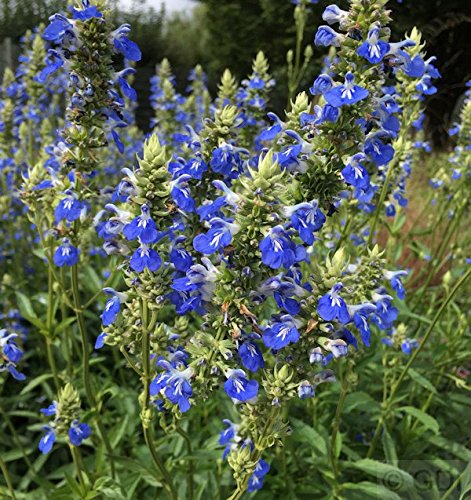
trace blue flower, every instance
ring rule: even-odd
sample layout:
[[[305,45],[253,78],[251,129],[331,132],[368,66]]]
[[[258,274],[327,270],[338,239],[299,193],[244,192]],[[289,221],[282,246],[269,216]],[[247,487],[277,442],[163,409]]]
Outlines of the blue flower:
[[[331,352],[334,358],[342,357],[347,355],[348,351],[348,344],[344,340],[339,338],[340,339],[330,339],[325,343],[325,348]]]
[[[263,263],[273,269],[276,269],[282,266],[289,268],[296,261],[295,246],[282,226],[278,225],[270,230],[267,236],[260,242],[259,247],[261,251]]]
[[[273,125],[265,129],[259,134],[258,139],[261,141],[270,141],[274,140],[279,133],[281,133],[285,126],[285,125],[275,113],[270,112],[266,115],[271,121],[275,121]]]
[[[336,32],[330,27],[325,25],[319,26],[314,39],[315,45],[320,46],[326,46],[326,47],[330,46],[339,47],[341,42],[344,37]]]
[[[290,216],[291,224],[298,232],[301,238],[306,244],[311,245],[314,241],[314,237],[313,233],[319,231],[322,227],[326,220],[326,218],[322,211],[319,209],[317,200],[314,200],[309,203],[305,202],[285,209],[286,214]]]
[[[398,298],[404,301],[405,297],[405,290],[400,278],[402,276],[406,276],[409,272],[401,270],[396,272],[390,271],[383,271],[385,278],[390,281],[391,286],[396,292]]]
[[[368,173],[366,169],[361,162],[365,160],[366,156],[362,153],[357,153],[351,157],[347,160],[347,164],[341,172],[342,176],[347,184],[352,185],[355,187],[366,188],[370,185],[370,181]]]
[[[382,293],[376,293],[376,291],[373,295],[373,300],[376,306],[376,311],[374,315],[373,313],[372,319],[377,326],[382,330],[386,330],[392,327],[394,322],[397,318],[398,314],[398,309],[392,305],[392,297],[386,294]]]
[[[70,34],[75,37],[73,24],[64,16],[61,14],[56,14],[50,17],[51,23],[46,27],[42,35],[43,39],[60,43],[65,35]]]
[[[157,271],[160,267],[162,263],[161,259],[158,253],[147,245],[143,243],[133,254],[130,260],[130,266],[134,271],[138,272],[142,272],[146,267],[152,272]]]
[[[220,445],[225,445],[234,440],[237,435],[238,430],[239,426],[236,424],[227,419],[224,419],[223,422],[227,426],[224,430],[220,432],[220,436],[218,441]]]
[[[98,350],[104,347],[107,334],[105,332],[101,332],[97,337],[95,342],[94,349]]]
[[[401,348],[402,352],[408,355],[410,355],[412,351],[413,350],[418,348],[419,346],[419,342],[415,339],[411,339],[407,338],[401,344]]]
[[[87,439],[91,434],[91,428],[85,423],[81,423],[80,424],[78,420],[74,420],[72,423],[68,433],[69,439],[71,444],[75,446],[80,446],[83,440]]]
[[[315,396],[315,392],[313,387],[311,383],[309,381],[305,380],[298,386],[298,394],[299,398],[303,400],[309,398],[311,398]]]
[[[221,249],[222,249],[230,244],[232,240],[232,235],[237,233],[240,228],[237,224],[231,223],[219,218],[214,218],[210,220],[211,229],[205,234],[198,234],[193,241],[193,245],[195,250],[206,255],[210,255]]]
[[[82,10],[75,9],[74,7],[70,7],[70,11],[71,11],[73,15],[73,19],[77,19],[83,21],[85,21],[91,18],[102,18],[103,14],[100,12],[96,6],[91,6],[87,7]]]
[[[177,239],[172,245],[169,255],[170,260],[174,266],[176,270],[186,273],[190,268],[193,264],[193,260],[191,254],[183,247],[178,244],[185,240],[184,236],[183,239]]]
[[[54,430],[50,427],[46,425],[43,429],[47,431],[46,433],[40,440],[38,447],[41,452],[41,453],[46,454],[50,452],[56,439],[56,434]]]
[[[263,333],[263,340],[266,346],[275,350],[278,350],[286,346],[290,343],[296,343],[300,337],[299,331],[298,331],[294,320],[292,316],[288,314],[282,316],[278,319],[276,319],[266,327]]]
[[[376,306],[372,304],[368,303],[364,303],[356,306],[348,306],[348,310],[350,315],[353,319],[353,323],[360,333],[361,340],[366,347],[370,347],[370,337],[371,333],[370,328],[368,321],[368,316],[372,313],[376,311]]]
[[[339,107],[346,105],[350,105],[366,98],[369,94],[368,90],[360,86],[354,84],[354,75],[349,71],[345,76],[345,80],[344,84],[334,87],[325,93],[324,96],[325,100],[332,106]]]
[[[337,5],[333,4],[326,7],[322,15],[322,19],[330,25],[337,23],[341,25],[348,19],[348,11],[340,9]]]
[[[260,459],[256,466],[254,471],[249,479],[247,490],[247,492],[251,492],[260,490],[263,486],[263,482],[264,476],[268,473],[270,469],[270,465],[262,459]]]
[[[144,204],[141,208],[141,214],[123,227],[123,233],[127,240],[132,240],[139,238],[142,243],[149,244],[154,243],[158,240],[159,236],[155,223],[151,217],[149,207]]]
[[[263,356],[258,346],[254,341],[250,340],[246,340],[240,345],[238,350],[238,354],[241,360],[243,366],[247,369],[252,372],[256,372],[259,368],[263,368],[265,364]]]
[[[187,174],[183,174],[176,179],[171,182],[171,195],[177,206],[182,210],[189,212],[193,212],[195,209],[195,202],[191,195],[190,189],[188,183],[188,182],[192,177]]]
[[[77,220],[80,216],[84,206],[72,193],[65,198],[61,200],[55,210],[55,217],[57,222],[64,219],[70,222]]]
[[[383,58],[389,51],[390,49],[389,43],[379,39],[380,26],[379,23],[374,23],[370,28],[368,33],[367,40],[357,49],[357,54],[364,58],[372,64],[379,63]]]
[[[141,52],[138,46],[135,42],[130,41],[127,37],[131,29],[129,24],[123,24],[116,30],[112,34],[113,43],[116,50],[124,56],[126,60],[133,61],[140,61],[142,56]]]
[[[49,406],[46,408],[41,408],[40,411],[42,413],[46,416],[51,416],[56,415],[57,411],[57,401],[53,401],[53,403]]]
[[[255,398],[258,392],[258,382],[255,380],[248,380],[244,371],[239,369],[229,369],[226,373],[227,380],[224,384],[224,391],[232,398],[244,402]]]
[[[389,134],[380,131],[366,138],[365,144],[364,151],[377,166],[385,165],[391,161],[394,156],[395,151],[393,147],[389,144],[385,144],[382,140],[382,138],[388,138]]]
[[[121,292],[117,292],[111,288],[104,288],[103,291],[111,296],[106,303],[104,311],[101,316],[102,320],[104,326],[108,326],[112,324],[115,320],[121,308],[121,304],[127,300],[127,295]]]
[[[331,321],[337,319],[342,323],[346,324],[350,321],[350,317],[347,306],[345,302],[338,293],[343,287],[342,283],[337,283],[332,289],[332,290],[320,298],[318,305],[317,312],[322,319],[326,321]]]
[[[163,359],[157,360],[157,365],[165,370],[165,371],[152,381],[150,388],[150,395],[155,396],[161,393],[174,404],[178,404],[179,410],[183,413],[189,410],[191,405],[189,399],[193,394],[191,386],[189,382],[193,373],[191,368],[187,368],[181,371],[177,369],[170,363]]]
[[[72,266],[78,263],[80,251],[74,246],[70,242],[67,238],[64,238],[62,243],[56,250],[53,257],[53,260],[56,265],[60,267],[65,266]]]
[[[309,361],[311,364],[318,363],[323,363],[324,361],[324,355],[322,349],[319,347],[315,347],[310,353],[309,357]]]

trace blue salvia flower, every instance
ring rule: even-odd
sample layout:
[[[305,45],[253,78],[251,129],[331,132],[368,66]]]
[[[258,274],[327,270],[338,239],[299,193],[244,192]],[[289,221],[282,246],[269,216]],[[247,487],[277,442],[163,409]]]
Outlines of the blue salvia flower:
[[[295,343],[299,340],[300,336],[298,329],[297,329],[295,320],[291,315],[287,314],[273,320],[263,331],[263,340],[266,346],[275,350],[278,350],[286,346],[291,343]]]
[[[252,372],[255,372],[259,369],[264,367],[265,365],[264,359],[260,349],[256,343],[250,338],[240,343],[238,350],[238,354],[242,364],[246,369]]]
[[[333,4],[326,7],[322,15],[322,19],[330,25],[338,23],[342,29],[344,25],[348,18],[349,12],[341,9],[337,5]]]
[[[350,317],[346,303],[338,293],[343,287],[343,283],[339,283],[333,286],[331,291],[324,295],[319,300],[317,311],[321,318],[326,321],[331,321],[336,319],[342,323],[346,324],[350,321]]]
[[[131,27],[127,24],[123,24],[117,29],[112,33],[112,37],[113,43],[115,50],[123,55],[126,60],[131,61],[140,61],[141,57],[142,57],[141,52],[137,44],[128,39],[127,35],[130,33]]]
[[[270,230],[267,236],[260,242],[259,246],[262,256],[262,262],[273,269],[277,269],[283,266],[288,268],[296,262],[296,245],[291,240],[288,234],[282,226],[278,225]]]
[[[303,242],[309,245],[313,244],[314,240],[314,232],[320,231],[326,220],[325,216],[318,206],[317,200],[312,200],[314,201],[301,203],[294,206],[285,208],[285,214],[290,217],[292,226],[298,231],[299,235]]]
[[[67,266],[72,266],[78,263],[79,258],[80,250],[71,244],[69,238],[64,238],[62,243],[56,250],[53,256],[53,260],[56,265],[60,267]]]
[[[108,287],[103,289],[104,292],[111,296],[107,301],[105,305],[104,311],[101,316],[102,321],[104,326],[108,326],[112,324],[115,320],[120,311],[121,304],[127,301],[127,294],[122,292],[118,292],[111,288]]]
[[[23,351],[19,348],[14,340],[19,336],[15,333],[9,334],[6,329],[0,329],[0,371],[4,371],[7,370],[17,381],[23,381],[27,378],[23,373],[19,372],[16,366],[23,356]]]
[[[370,28],[368,33],[367,40],[361,44],[357,50],[357,54],[364,58],[372,64],[376,64],[382,61],[383,57],[387,54],[390,48],[389,43],[379,39],[380,27],[379,23],[374,23]]]
[[[319,26],[314,39],[315,45],[320,46],[327,46],[340,47],[341,43],[345,36],[336,32],[328,26],[324,25]]]
[[[370,183],[369,175],[366,169],[362,163],[366,160],[365,154],[361,153],[357,153],[348,159],[346,165],[341,172],[342,176],[347,184],[364,189],[368,187]]]
[[[249,479],[247,490],[249,492],[257,491],[263,488],[263,484],[264,476],[268,473],[270,469],[270,465],[261,458],[257,463],[254,471]]]
[[[80,218],[82,211],[85,207],[84,204],[79,201],[73,193],[68,192],[66,197],[61,200],[55,210],[55,217],[56,221],[60,221],[63,219],[67,220],[68,222],[72,222]]]
[[[84,440],[91,436],[91,428],[85,423],[81,423],[77,420],[74,420],[71,425],[68,434],[70,442],[75,446],[80,446]]]
[[[354,77],[353,73],[349,72],[345,76],[345,80],[344,84],[336,86],[324,93],[324,98],[331,106],[338,107],[346,105],[351,105],[365,99],[369,94],[368,90],[360,86],[354,84]]]
[[[154,243],[158,240],[159,236],[155,223],[151,217],[149,207],[146,205],[142,205],[141,210],[141,215],[138,216],[129,223],[124,226],[123,231],[124,236],[129,240],[133,240],[139,238],[142,243],[149,244]]]
[[[238,232],[240,228],[237,224],[226,221],[218,217],[211,219],[209,231],[205,234],[198,234],[193,241],[193,246],[197,251],[206,255],[210,255],[221,249],[222,249],[230,244],[232,240],[232,236]]]
[[[130,266],[134,271],[139,272],[143,272],[146,268],[153,272],[157,271],[161,267],[162,261],[158,253],[153,249],[149,247],[149,245],[142,243],[140,247],[134,252],[130,260]]]
[[[318,76],[313,83],[313,84],[309,89],[312,95],[323,95],[333,87],[334,83],[331,77],[327,74],[322,73]]]
[[[52,427],[48,426],[44,426],[43,429],[47,432],[41,438],[38,447],[42,454],[47,454],[51,451],[53,446],[56,439],[56,433]]]
[[[390,281],[391,286],[396,292],[398,298],[404,301],[405,297],[405,290],[400,278],[402,276],[407,276],[408,272],[403,270],[398,271],[383,271],[385,278]]]
[[[152,382],[150,386],[150,395],[155,396],[161,394],[174,404],[178,404],[179,410],[183,413],[189,410],[191,405],[189,399],[193,394],[190,382],[193,373],[190,367],[180,370],[164,359],[159,359],[156,364],[165,371],[156,377]]]
[[[254,399],[257,395],[259,386],[257,381],[247,379],[245,372],[240,369],[228,369],[226,373],[227,380],[224,384],[224,391],[233,399],[244,402]]]

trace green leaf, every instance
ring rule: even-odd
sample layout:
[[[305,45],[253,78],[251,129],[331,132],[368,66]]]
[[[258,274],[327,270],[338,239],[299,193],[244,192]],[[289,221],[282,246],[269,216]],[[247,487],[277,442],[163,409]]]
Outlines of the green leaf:
[[[21,390],[20,395],[22,395],[26,394],[45,381],[53,377],[53,375],[48,373],[49,374],[43,374],[33,379]]]
[[[423,411],[417,408],[410,406],[399,407],[399,411],[403,411],[420,421],[425,427],[429,429],[436,434],[439,434],[439,425],[435,418],[431,416]]]
[[[460,496],[459,500],[463,500],[467,499],[466,494],[471,492],[471,461],[467,466],[465,470],[463,471],[460,482],[461,489]]]
[[[86,278],[84,281],[84,283],[90,292],[95,293],[102,288],[102,280],[101,280],[93,267],[89,265],[84,268],[83,272]]]
[[[47,330],[45,323],[42,322],[37,315],[28,297],[20,292],[16,292],[17,302],[18,308],[23,318],[38,328],[43,334]]]
[[[369,459],[363,459],[355,462],[343,462],[347,467],[354,468],[362,471],[379,479],[388,485],[393,485],[395,490],[399,491],[404,488],[409,489],[414,489],[414,478],[407,472],[393,465]]]
[[[323,437],[312,427],[308,425],[299,419],[294,418],[290,420],[292,421],[294,431],[293,434],[293,438],[297,440],[307,444],[313,447],[322,455],[327,455],[327,446],[325,441]]]
[[[354,410],[358,410],[370,412],[373,412],[378,409],[378,404],[367,392],[358,391],[348,394],[345,401],[344,409],[344,413],[347,414]]]
[[[30,317],[34,318],[38,318],[38,317],[32,305],[30,300],[27,296],[20,292],[16,292],[16,295],[19,309],[23,316],[23,313]]]
[[[386,428],[383,429],[382,440],[383,449],[384,451],[386,460],[396,467],[398,466],[398,458],[396,448],[393,440],[390,434]]]
[[[65,330],[72,324],[76,321],[76,317],[69,317],[60,322],[55,328],[54,331],[54,335],[58,335]]]
[[[447,440],[447,439],[441,436],[431,436],[428,438],[428,442],[438,447],[443,449],[449,453],[453,454],[459,458],[467,462],[471,462],[471,451],[465,446],[459,443]]]
[[[396,493],[388,489],[383,485],[365,481],[357,483],[344,483],[342,486],[342,490],[347,490],[353,492],[358,492],[358,494],[353,493],[348,495],[346,498],[350,500],[358,500],[369,499],[376,500],[380,499],[385,500],[401,500],[401,497]]]
[[[424,388],[435,394],[437,393],[436,389],[432,383],[427,379],[412,368],[410,368],[408,373],[413,380]]]

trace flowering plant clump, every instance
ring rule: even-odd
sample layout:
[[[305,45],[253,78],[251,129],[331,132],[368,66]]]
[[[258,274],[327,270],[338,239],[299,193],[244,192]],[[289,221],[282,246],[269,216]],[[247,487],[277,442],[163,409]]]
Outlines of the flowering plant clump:
[[[2,415],[8,440],[0,464],[5,479],[4,494],[80,498],[138,498],[152,495],[194,499],[209,492],[234,500],[265,487],[269,498],[288,493],[293,498],[346,498],[353,494],[398,496],[391,488],[368,481],[369,474],[382,478],[392,471],[404,480],[401,489],[415,489],[414,480],[397,457],[414,457],[414,445],[430,452],[455,446],[459,457],[469,454],[457,429],[440,429],[450,414],[462,412],[469,325],[464,312],[465,286],[470,273],[465,241],[458,237],[468,214],[470,114],[469,95],[454,131],[457,147],[431,180],[437,213],[415,219],[409,234],[433,234],[431,242],[410,241],[404,228],[415,200],[408,186],[431,146],[423,139],[424,103],[440,75],[416,28],[402,40],[392,40],[387,0],[350,0],[349,10],[326,6],[312,44],[300,52],[311,1],[293,2],[297,49],[287,53],[289,105],[283,116],[270,110],[270,91],[276,84],[264,53],[256,54],[250,75],[239,83],[227,69],[212,100],[201,65],[191,72],[186,94],[179,94],[169,61],[164,58],[150,82],[153,117],[149,131],[141,132],[134,122],[137,94],[132,85],[133,66],[142,56],[127,24],[114,27],[105,0],[80,0],[25,37],[18,70],[5,72],[0,103],[2,254],[0,355]],[[309,75],[310,61],[325,46],[329,51],[321,73],[311,76],[311,87],[295,95],[302,79]],[[435,389],[447,383],[454,406],[446,409]],[[445,216],[449,220],[442,243],[434,245]],[[411,265],[411,255],[426,266],[420,269]],[[44,458],[34,458],[33,438]]]

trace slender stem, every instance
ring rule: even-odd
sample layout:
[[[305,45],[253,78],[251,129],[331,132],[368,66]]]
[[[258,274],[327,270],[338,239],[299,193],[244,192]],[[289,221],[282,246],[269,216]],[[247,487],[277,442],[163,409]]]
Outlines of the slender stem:
[[[141,377],[145,376],[144,375],[143,372],[139,369],[127,352],[123,346],[122,348],[121,346],[120,351],[126,359],[128,363],[135,372]]]
[[[187,451],[190,456],[188,461],[187,482],[188,491],[187,496],[188,500],[193,500],[194,494],[194,487],[193,476],[194,472],[193,467],[193,461],[191,456],[193,452],[192,449],[192,445],[191,440],[189,436],[181,427],[177,425],[176,430],[184,439],[186,443],[187,447]]]
[[[1,469],[6,482],[8,488],[13,499],[16,500],[15,490],[14,489],[8,469],[5,463],[1,457],[0,455],[0,469]]]
[[[77,475],[79,482],[84,492],[86,487],[84,480],[82,471],[80,463],[80,458],[78,454],[78,451],[76,447],[70,444],[69,445],[69,446],[74,464],[75,464]]]
[[[71,269],[71,284],[75,311],[81,337],[82,357],[83,379],[86,394],[89,404],[95,411],[95,420],[102,440],[110,459],[110,464],[112,477],[115,478],[115,471],[113,459],[111,457],[113,451],[104,428],[99,417],[99,410],[94,391],[92,387],[90,378],[89,349],[89,345],[84,317],[80,299],[80,295],[78,285],[78,268],[75,264]]]
[[[383,424],[387,413],[388,413],[393,403],[394,398],[401,384],[415,360],[423,349],[441,316],[456,293],[471,275],[471,267],[460,279],[456,284],[438,310],[432,322],[429,326],[423,338],[418,347],[412,354],[397,380],[393,385],[390,393],[386,401],[383,405],[383,410],[377,424],[371,444],[368,452],[367,457],[371,458]]]
[[[48,337],[45,337],[46,348],[48,360],[53,376],[54,384],[57,391],[60,387],[60,384],[57,367],[56,365],[54,356],[52,348],[52,343],[51,338],[47,336]]]
[[[386,198],[389,186],[390,180],[391,180],[394,168],[394,163],[389,164],[387,173],[385,181],[383,184],[379,199],[375,211],[373,222],[371,226],[367,245],[368,249],[371,246],[375,233],[379,220],[380,214],[382,213],[383,209],[384,202]]]
[[[148,302],[143,298],[141,307],[142,323],[142,360],[143,372],[144,394],[144,400],[143,409],[141,415],[141,420],[145,442],[151,454],[152,459],[157,469],[163,476],[163,482],[168,492],[169,497],[173,500],[177,500],[178,496],[172,478],[166,468],[156,451],[148,424],[145,419],[150,411],[150,381],[151,377],[150,370],[150,340],[149,317]],[[156,312],[154,312],[150,323],[156,324]]]

